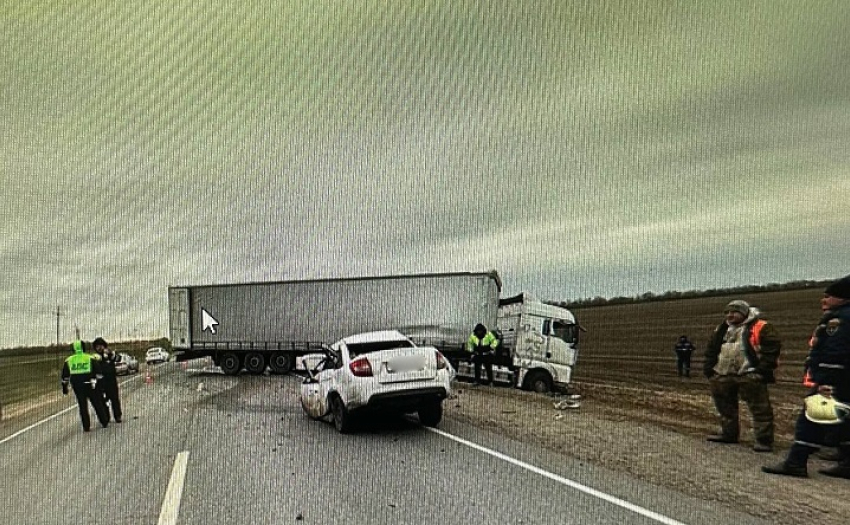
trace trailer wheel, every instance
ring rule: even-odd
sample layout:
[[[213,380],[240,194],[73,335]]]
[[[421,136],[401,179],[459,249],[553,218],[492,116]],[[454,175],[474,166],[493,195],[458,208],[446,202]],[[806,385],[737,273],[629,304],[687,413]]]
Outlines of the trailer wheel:
[[[540,393],[549,393],[552,389],[553,382],[549,373],[542,370],[536,370],[528,373],[523,384],[525,389]]]
[[[277,352],[272,354],[269,361],[269,365],[273,373],[280,374],[286,374],[290,372],[294,365],[294,361],[293,356],[287,353]]]
[[[224,373],[228,375],[237,375],[241,369],[242,365],[239,356],[233,353],[227,353],[221,356],[218,363]]]
[[[265,371],[266,365],[265,357],[261,353],[253,352],[246,354],[244,366],[249,373],[256,375],[261,374]]]
[[[351,414],[345,406],[341,398],[338,394],[332,394],[329,401],[335,427],[339,433],[346,434],[350,432],[352,427],[352,421]]]
[[[437,402],[430,403],[423,406],[418,410],[418,416],[421,424],[425,426],[436,427],[441,421],[443,413],[442,405],[440,401],[435,401]]]

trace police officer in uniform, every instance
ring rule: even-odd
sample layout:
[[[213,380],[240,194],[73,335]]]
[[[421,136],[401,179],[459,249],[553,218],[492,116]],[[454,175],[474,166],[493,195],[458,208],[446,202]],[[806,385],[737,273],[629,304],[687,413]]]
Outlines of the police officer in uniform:
[[[104,396],[104,400],[109,403],[115,423],[122,423],[122,410],[117,379],[116,364],[119,360],[119,356],[109,348],[106,342],[102,337],[98,337],[93,342],[93,346],[100,360],[100,365],[102,378],[98,380],[98,386]],[[109,415],[109,409],[106,414]]]
[[[94,407],[98,419],[104,429],[108,426],[109,416],[104,405],[102,393],[98,392],[96,386],[96,378],[99,373],[99,361],[84,351],[83,341],[77,340],[72,343],[73,354],[65,360],[61,374],[62,393],[67,396],[69,384],[72,388],[76,397],[83,429],[86,432],[90,431],[91,423],[88,402]]]
[[[821,300],[823,315],[814,332],[807,364],[811,388],[806,397],[818,395],[843,404],[850,404],[850,274],[827,287]],[[802,477],[808,477],[807,467],[808,457],[824,444],[827,431],[832,430],[838,442],[838,464],[818,471],[822,474],[834,477],[850,479],[850,417],[836,417],[834,421],[820,421],[805,410],[798,417],[795,428],[794,442],[785,460],[778,464],[761,467],[765,473]]]
[[[480,384],[481,372],[482,365],[484,366],[488,380],[488,384],[493,385],[493,362],[495,351],[498,347],[499,341],[492,332],[488,331],[484,325],[479,323],[475,327],[467,342],[467,351],[471,354],[471,358],[474,365],[475,384]]]

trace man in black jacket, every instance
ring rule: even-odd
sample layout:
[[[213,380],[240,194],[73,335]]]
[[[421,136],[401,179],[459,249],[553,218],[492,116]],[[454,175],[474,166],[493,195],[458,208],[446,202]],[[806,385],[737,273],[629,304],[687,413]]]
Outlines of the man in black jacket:
[[[100,368],[102,376],[98,383],[99,388],[103,395],[105,400],[109,403],[115,422],[122,423],[122,410],[120,398],[119,388],[117,380],[116,365],[119,359],[118,355],[109,348],[106,342],[103,338],[99,337],[93,341],[93,345],[96,352],[100,359]]]
[[[810,351],[807,361],[808,371],[812,386],[806,397],[820,395],[823,403],[836,402],[850,405],[850,274],[827,287],[821,300],[822,317],[811,340]],[[808,457],[824,444],[826,431],[832,429],[838,442],[839,461],[837,465],[819,470],[822,475],[850,479],[850,416],[836,412],[831,420],[824,420],[803,410],[797,419],[793,444],[785,460],[778,464],[761,467],[765,473],[804,477],[808,476],[807,467]]]
[[[774,375],[781,347],[779,336],[773,325],[760,318],[760,312],[742,300],[733,300],[724,309],[726,320],[717,327],[705,351],[704,374],[709,380],[712,396],[721,420],[721,433],[707,437],[709,441],[721,443],[737,443],[739,439],[739,397],[746,402],[752,415],[755,438],[754,450],[758,452],[771,452],[774,440],[774,418],[767,385],[775,382]]]

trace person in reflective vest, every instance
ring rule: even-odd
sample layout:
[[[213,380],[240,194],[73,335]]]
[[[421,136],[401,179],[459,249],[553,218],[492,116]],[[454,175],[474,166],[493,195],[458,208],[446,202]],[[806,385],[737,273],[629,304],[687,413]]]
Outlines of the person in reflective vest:
[[[739,397],[746,403],[752,416],[755,441],[753,448],[756,452],[771,452],[774,441],[774,417],[767,384],[775,382],[774,376],[781,348],[779,336],[772,324],[760,318],[760,311],[741,300],[732,300],[724,310],[726,320],[717,327],[705,351],[704,374],[709,380],[712,398],[720,418],[721,433],[708,436],[708,441],[723,443],[737,443],[739,439]]]
[[[477,324],[467,341],[467,351],[471,354],[471,358],[474,368],[475,384],[481,384],[481,367],[484,366],[487,376],[488,384],[493,385],[493,362],[495,350],[497,349],[499,342],[495,335],[491,332],[482,324]]]
[[[822,316],[810,342],[810,349],[806,364],[806,377],[803,383],[810,387],[806,399],[819,395],[836,405],[850,405],[850,274],[828,286],[821,301]],[[828,476],[850,479],[850,418],[843,412],[828,420],[821,415],[808,414],[809,410],[803,409],[797,418],[793,443],[784,462],[761,467],[763,472],[798,477],[808,477],[807,465],[809,456],[827,442],[830,432],[838,445],[838,464],[821,469],[817,472]]]
[[[68,395],[69,385],[73,390],[77,400],[81,422],[85,432],[90,431],[91,422],[88,404],[91,404],[102,427],[107,428],[109,419],[103,400],[103,394],[97,390],[96,383],[99,372],[99,365],[98,360],[84,352],[84,346],[81,340],[75,340],[72,345],[73,354],[65,360],[61,373],[61,382],[63,395]]]

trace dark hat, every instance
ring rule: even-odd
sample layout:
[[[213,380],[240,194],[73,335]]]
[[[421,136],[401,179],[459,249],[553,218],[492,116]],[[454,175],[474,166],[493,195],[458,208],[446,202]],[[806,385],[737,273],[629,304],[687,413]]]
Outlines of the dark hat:
[[[824,293],[831,296],[843,299],[850,299],[850,274],[838,280],[831,284],[825,289]]]
[[[750,305],[746,302],[742,300],[734,300],[727,304],[727,305],[723,312],[736,312],[740,313],[745,316],[745,317],[749,315]]]
[[[486,327],[482,324],[480,323],[475,326],[473,333],[486,333],[487,331]]]
[[[99,337],[93,340],[92,346],[108,346],[106,342],[102,337]]]

